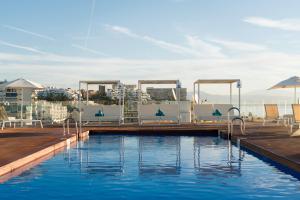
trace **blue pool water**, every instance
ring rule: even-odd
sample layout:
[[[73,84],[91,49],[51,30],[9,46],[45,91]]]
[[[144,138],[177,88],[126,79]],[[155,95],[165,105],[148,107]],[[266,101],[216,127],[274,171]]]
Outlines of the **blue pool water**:
[[[93,199],[166,199],[279,199],[300,199],[300,183],[298,179],[281,171],[275,167],[245,152],[239,150],[234,146],[229,145],[227,141],[215,137],[143,136],[90,136],[88,141],[79,143],[74,147],[66,150],[52,158],[0,185],[0,200],[13,199],[47,200],[52,199],[82,199],[86,200]]]

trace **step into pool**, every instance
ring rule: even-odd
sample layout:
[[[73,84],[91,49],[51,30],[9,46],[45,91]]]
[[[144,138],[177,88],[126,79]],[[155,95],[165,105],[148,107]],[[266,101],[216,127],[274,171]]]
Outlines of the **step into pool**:
[[[262,160],[230,144],[230,142],[216,137],[159,136],[136,136],[114,135],[92,135],[88,140],[79,142],[73,147],[67,148],[62,152],[0,185],[0,200],[13,199],[48,200],[70,199],[74,200],[79,199],[157,199],[240,199],[300,199],[300,181],[296,177],[282,171],[271,163]]]

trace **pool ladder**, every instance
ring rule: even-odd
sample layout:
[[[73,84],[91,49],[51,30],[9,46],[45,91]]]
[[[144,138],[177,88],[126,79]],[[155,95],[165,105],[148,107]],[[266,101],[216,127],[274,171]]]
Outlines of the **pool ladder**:
[[[70,121],[73,121],[75,125],[76,131],[76,135],[78,136],[79,134],[78,125],[76,120],[70,117],[66,119],[65,119],[63,123],[63,134],[66,135],[66,129],[67,131],[68,136],[70,133]]]
[[[240,109],[236,107],[233,107],[229,109],[227,113],[228,119],[228,139],[233,135],[234,129],[234,123],[235,121],[239,121],[240,123],[239,122],[241,132],[244,136],[245,132],[245,125],[246,127],[244,119],[241,117],[240,113]],[[230,118],[230,112],[233,110],[237,110],[239,114],[238,116],[234,117],[231,119]]]

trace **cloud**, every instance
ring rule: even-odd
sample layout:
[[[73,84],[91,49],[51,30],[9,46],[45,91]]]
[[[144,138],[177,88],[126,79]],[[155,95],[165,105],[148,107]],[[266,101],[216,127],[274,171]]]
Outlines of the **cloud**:
[[[81,50],[84,51],[94,54],[102,56],[108,56],[108,55],[102,52],[89,48],[87,48],[87,47],[76,44],[72,44],[71,46]]]
[[[142,38],[144,37],[142,36],[140,36],[134,33],[129,29],[128,28],[119,26],[105,25],[106,28],[110,30],[124,34],[131,37]]]
[[[220,51],[219,47],[214,47],[213,45],[206,43],[195,37],[189,36],[186,38],[188,41],[189,47],[184,46],[157,39],[147,35],[140,35],[136,33],[125,27],[117,26],[107,25],[105,26],[108,30],[123,34],[129,37],[145,41],[153,45],[157,46],[170,52],[171,52],[183,55],[187,55],[200,58],[206,57],[210,57],[221,58],[226,57]]]
[[[24,50],[30,52],[41,54],[46,54],[48,53],[38,50],[38,49],[26,46],[24,46],[20,45],[7,42],[0,40],[0,45],[2,45],[18,49]]]
[[[220,45],[227,49],[231,50],[246,51],[264,51],[269,49],[266,46],[249,43],[237,41],[228,40],[218,39],[209,39],[209,41]]]
[[[278,29],[282,30],[291,31],[300,31],[300,19],[286,19],[276,20],[260,17],[248,17],[243,20],[244,21],[251,24],[263,27]]]
[[[9,29],[24,33],[30,35],[41,38],[47,40],[51,41],[55,41],[55,39],[49,36],[33,32],[20,28],[13,26],[7,25],[3,25],[3,27]]]
[[[221,48],[206,42],[202,40],[198,37],[196,36],[186,35],[187,44],[192,48],[196,50],[200,53],[205,56],[212,56],[221,57],[225,57],[221,52]]]
[[[0,53],[0,68],[5,68],[5,78],[12,79],[22,76],[36,81],[46,85],[54,85],[68,87],[76,87],[79,79],[99,79],[99,76],[105,77],[101,79],[119,79],[125,82],[134,83],[141,79],[172,79],[180,79],[185,87],[191,89],[194,80],[204,78],[240,78],[243,82],[243,91],[257,90],[257,88],[268,88],[275,82],[280,80],[284,77],[289,77],[298,73],[298,67],[300,64],[300,54],[290,54],[266,52],[256,54],[249,54],[232,58],[219,58],[215,59],[209,58],[196,59],[198,58],[188,59],[133,59],[115,58],[111,57],[107,58],[95,58],[72,56],[64,56],[45,54],[28,55]],[[45,77],[50,74],[54,77],[49,80]],[[221,90],[220,93],[228,91]]]

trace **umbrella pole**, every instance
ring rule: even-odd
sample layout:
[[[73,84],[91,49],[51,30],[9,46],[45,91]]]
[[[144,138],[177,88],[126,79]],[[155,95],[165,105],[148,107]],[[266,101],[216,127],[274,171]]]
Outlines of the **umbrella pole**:
[[[295,86],[294,91],[294,103],[297,104],[297,90]]]

